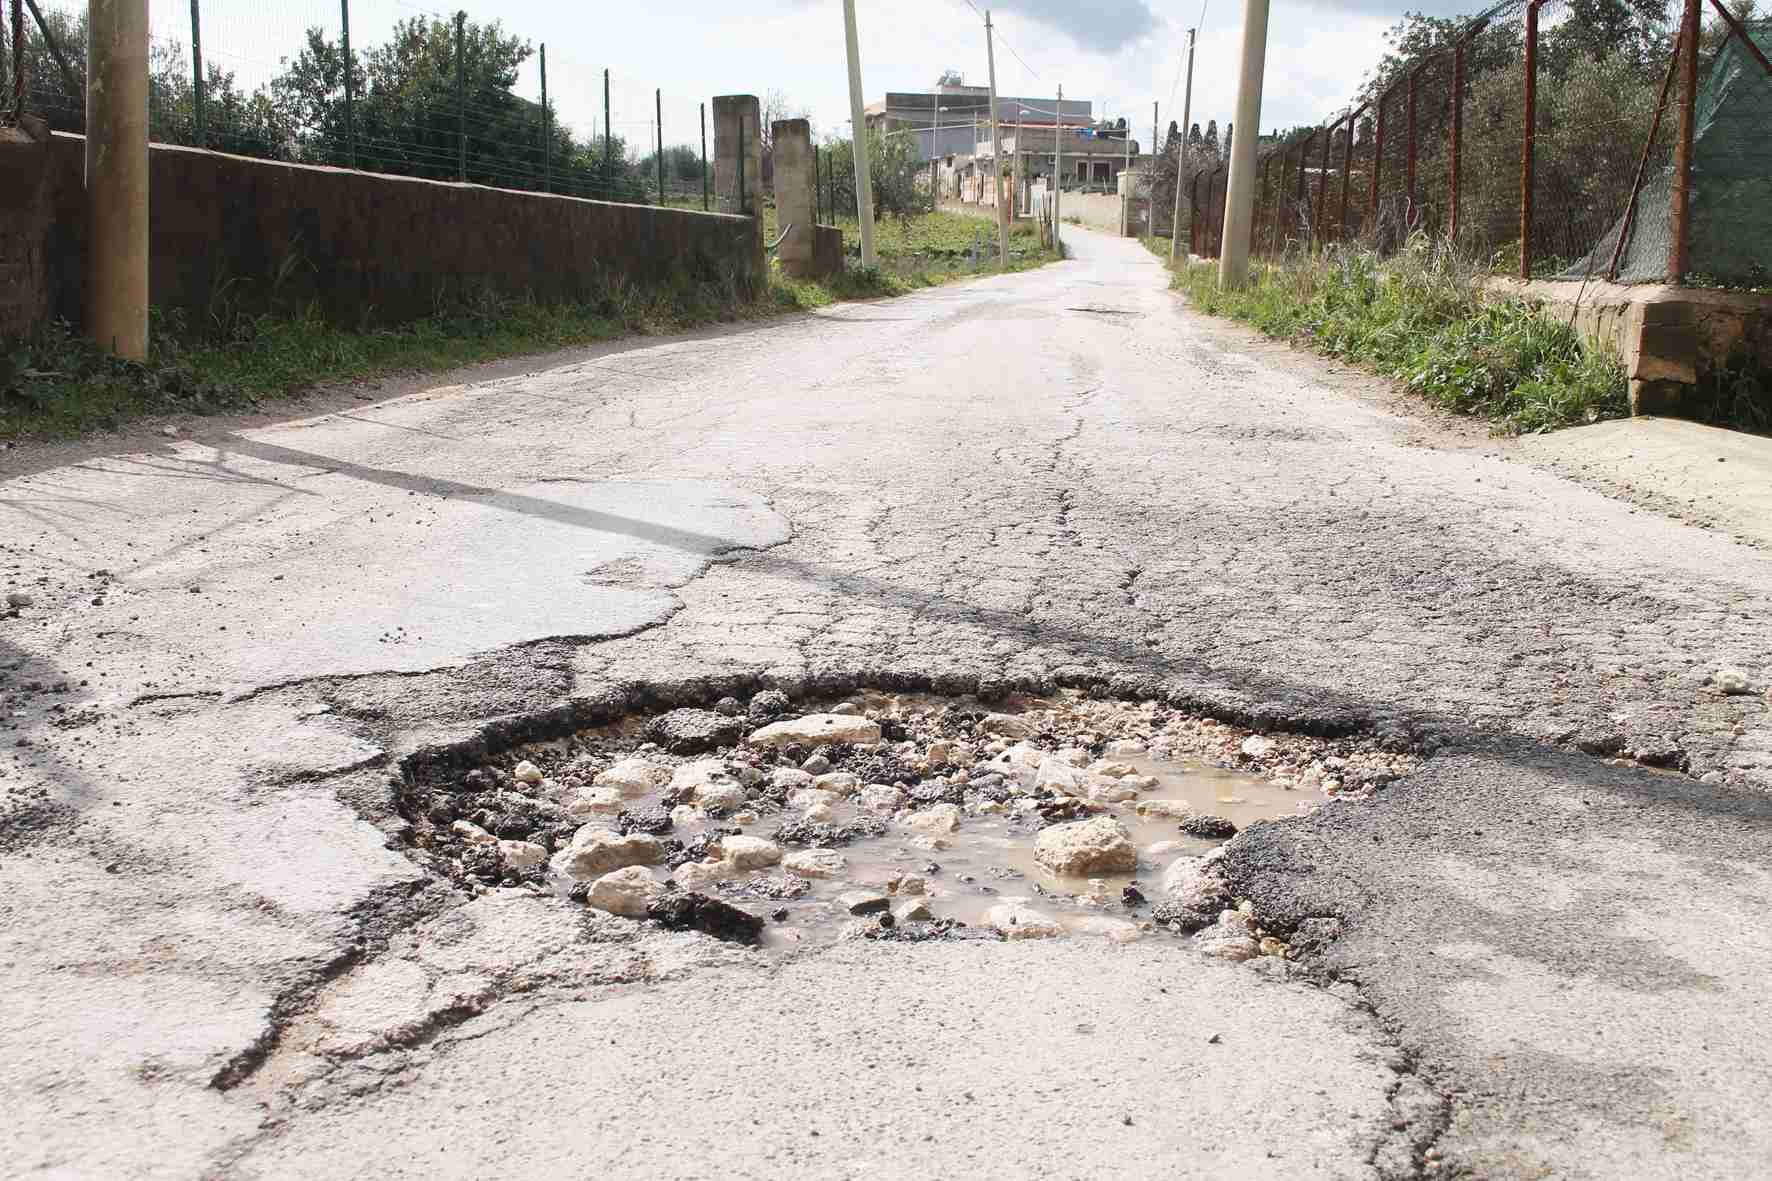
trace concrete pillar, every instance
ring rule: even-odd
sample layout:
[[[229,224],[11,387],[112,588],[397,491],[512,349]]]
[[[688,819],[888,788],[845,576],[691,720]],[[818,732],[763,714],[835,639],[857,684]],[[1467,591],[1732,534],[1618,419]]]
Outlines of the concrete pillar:
[[[763,229],[763,194],[760,109],[758,97],[751,95],[726,95],[713,98],[715,153],[713,173],[715,211],[734,214],[746,213],[754,220],[754,274],[760,278],[768,274]],[[743,151],[743,168],[739,164],[741,143]],[[739,187],[742,170],[742,201]]]
[[[8,183],[0,186],[0,343],[8,338],[29,336],[43,323],[48,313],[47,240],[50,222],[50,159],[47,127],[41,120],[27,116],[20,127],[0,128],[0,176],[8,177]]]
[[[788,231],[775,253],[785,272],[798,278],[812,275],[816,233],[814,156],[809,121],[803,118],[776,121],[772,126],[773,180],[779,229]]]
[[[761,164],[760,103],[755,95],[726,95],[713,98],[715,153],[713,182],[716,211],[728,213],[746,212],[759,218],[762,212],[763,184]],[[740,203],[738,154],[741,138],[745,156],[743,170],[744,202]]]
[[[148,276],[148,0],[90,0],[89,15],[86,152],[86,181],[89,213],[87,295],[87,331],[96,343],[129,360],[146,359],[149,291]]]

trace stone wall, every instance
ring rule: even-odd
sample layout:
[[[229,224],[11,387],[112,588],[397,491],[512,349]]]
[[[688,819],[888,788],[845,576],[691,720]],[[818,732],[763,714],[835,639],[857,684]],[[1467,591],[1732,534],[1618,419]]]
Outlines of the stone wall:
[[[1059,204],[1060,217],[1067,222],[1075,219],[1085,226],[1118,235],[1121,231],[1121,199],[1117,194],[1095,193],[1078,193],[1067,191],[1062,194]]]
[[[0,339],[30,335],[43,321],[49,310],[50,291],[46,264],[50,210],[49,191],[51,157],[47,131],[35,120],[29,126],[0,128],[0,206]]]
[[[150,150],[150,298],[155,307],[203,316],[223,293],[248,305],[273,293],[285,300],[316,300],[324,313],[345,324],[398,322],[431,313],[441,296],[487,289],[551,301],[596,298],[610,277],[644,283],[729,280],[755,288],[767,279],[756,248],[757,220],[715,213],[633,205],[269,161],[156,143]],[[49,143],[53,220],[49,228],[49,282],[53,310],[79,323],[85,269],[84,139],[59,133]]]
[[[1632,413],[1678,414],[1684,392],[1735,356],[1746,356],[1772,369],[1772,295],[1658,285],[1623,285],[1601,281],[1531,281],[1494,279],[1489,288],[1494,294],[1540,302],[1546,314],[1567,323],[1618,358],[1628,377]]]

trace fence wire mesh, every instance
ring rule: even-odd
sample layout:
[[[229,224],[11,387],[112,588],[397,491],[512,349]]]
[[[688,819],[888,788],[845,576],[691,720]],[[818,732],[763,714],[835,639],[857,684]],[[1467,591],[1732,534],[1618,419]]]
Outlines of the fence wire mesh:
[[[1667,280],[1675,271],[1675,149],[1681,126],[1677,61],[1684,4],[1634,6],[1585,0],[1505,0],[1468,24],[1409,17],[1418,53],[1393,53],[1378,63],[1352,102],[1322,123],[1263,140],[1258,155],[1252,250],[1264,254],[1354,240],[1391,253],[1417,234],[1445,243],[1502,274],[1643,282]],[[1696,41],[1696,98],[1684,280],[1734,285],[1763,285],[1772,267],[1772,79],[1772,21],[1750,21],[1738,30],[1715,0],[1705,0]],[[1198,174],[1183,193],[1195,222],[1222,218],[1209,184]],[[1209,223],[1193,230],[1195,251],[1216,255],[1218,227]],[[1195,172],[1219,168],[1214,160],[1192,165]]]
[[[214,0],[194,5],[155,4],[150,13],[149,136],[156,142],[204,147],[242,155],[618,201],[701,206],[709,181],[704,149],[704,97],[669,94],[640,80],[532,42],[493,19],[435,10],[398,0],[284,0],[274,5]],[[22,60],[23,106],[60,131],[83,132],[87,12],[83,2],[38,0],[49,38],[27,16],[16,56]],[[19,78],[9,17],[4,23],[8,52],[0,56],[9,100]],[[64,74],[50,42],[68,67]]]

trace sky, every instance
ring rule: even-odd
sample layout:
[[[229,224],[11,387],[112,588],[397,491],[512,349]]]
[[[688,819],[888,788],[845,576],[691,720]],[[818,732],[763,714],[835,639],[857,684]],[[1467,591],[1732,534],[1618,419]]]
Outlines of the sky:
[[[653,136],[654,110],[661,105],[666,143],[697,143],[699,104],[715,94],[781,92],[813,119],[818,135],[846,135],[849,114],[841,0],[656,0],[649,4],[586,3],[582,0],[459,0],[472,20],[492,20],[548,50],[550,96],[564,123],[585,134],[602,127],[602,68],[610,68],[612,123],[642,149]],[[1181,72],[1188,26],[1199,24],[1193,97],[1196,122],[1232,119],[1243,9],[1229,0],[1182,0],[1180,6],[1143,0],[999,0],[993,5],[999,94],[1050,99],[1062,83],[1066,97],[1093,100],[1097,117],[1127,117],[1142,148],[1149,148],[1152,101],[1158,102],[1161,127],[1181,116]],[[1439,0],[1272,0],[1262,122],[1264,130],[1320,120],[1344,105],[1383,50],[1383,34],[1407,6],[1444,14],[1473,7]],[[987,80],[982,1],[899,0],[856,0],[864,93],[869,102],[889,91],[927,91],[944,69],[959,70],[970,85]],[[305,26],[319,25],[336,37],[340,10],[336,0],[203,0],[203,42],[206,58],[236,72],[247,88],[275,74],[280,56],[297,51]],[[445,5],[392,0],[350,0],[355,46],[373,43],[399,19],[454,11]],[[160,39],[188,41],[188,7],[162,0],[152,5],[152,30]],[[539,62],[531,60],[517,89],[539,95]],[[69,7],[79,0],[49,0],[45,7]]]

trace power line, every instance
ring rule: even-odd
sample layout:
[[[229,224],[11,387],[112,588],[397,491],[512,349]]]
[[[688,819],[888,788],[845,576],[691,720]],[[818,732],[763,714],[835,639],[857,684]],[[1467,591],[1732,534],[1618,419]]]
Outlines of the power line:
[[[1025,60],[1003,36],[998,25],[997,30],[997,39],[1004,47],[1018,62],[1027,73],[1036,79],[1040,79],[1041,75],[1029,65]],[[983,20],[984,14],[972,0],[962,0],[978,16]]]

